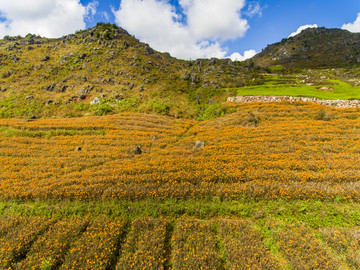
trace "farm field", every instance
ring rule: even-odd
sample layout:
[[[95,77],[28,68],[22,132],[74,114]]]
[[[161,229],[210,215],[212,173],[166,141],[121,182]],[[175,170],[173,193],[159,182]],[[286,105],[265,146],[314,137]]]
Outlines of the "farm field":
[[[99,217],[92,220],[75,218],[65,218],[61,219],[12,216],[1,217],[0,265],[2,269],[359,269],[359,256],[358,231],[356,227],[342,227],[312,228],[302,224],[284,224],[274,218],[260,219],[256,221],[221,218],[203,220],[186,217],[175,219],[153,218],[139,218],[129,221]],[[7,226],[13,229],[9,232]]]
[[[240,105],[239,112],[214,120],[200,122],[153,115],[131,114],[60,120],[41,119],[34,121],[7,119],[0,120],[0,158],[1,166],[0,198],[5,200],[66,199],[85,200],[161,198],[205,198],[216,195],[221,199],[231,198],[266,199],[292,199],[347,200],[360,201],[358,177],[360,122],[356,109],[339,110],[308,104],[259,104]],[[194,149],[195,141],[204,141],[205,148]],[[137,145],[142,154],[135,154]]]
[[[224,104],[235,109],[235,113],[207,121],[186,120],[166,116],[129,113],[115,115],[66,119],[0,119],[0,264],[2,269],[356,269],[360,267],[359,257],[360,191],[358,178],[360,151],[360,129],[359,108],[337,109],[314,104],[281,102],[275,103]],[[196,141],[204,142],[204,147],[195,148]]]
[[[335,75],[335,71],[331,72],[322,70],[320,71],[308,71],[308,73],[303,74],[283,75],[281,76],[273,74],[272,75],[262,76],[263,84],[259,85],[243,87],[236,89],[236,95],[239,96],[269,96],[273,95],[280,96],[292,96],[315,97],[319,99],[330,100],[334,100],[338,99],[342,100],[355,99],[359,99],[359,81],[356,79],[348,79],[340,78]]]

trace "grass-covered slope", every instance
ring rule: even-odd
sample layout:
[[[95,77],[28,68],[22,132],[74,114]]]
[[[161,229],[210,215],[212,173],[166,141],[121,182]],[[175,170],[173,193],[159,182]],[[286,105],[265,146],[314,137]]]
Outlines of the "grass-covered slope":
[[[243,62],[233,62],[229,59],[202,59],[191,61],[180,60],[172,57],[168,54],[158,52],[131,36],[124,30],[113,25],[99,23],[96,27],[57,39],[47,39],[29,34],[25,37],[6,37],[0,41],[0,118],[29,118],[33,116],[40,118],[80,117],[84,116],[114,114],[124,112],[152,113],[173,116],[182,118],[209,119],[231,112],[222,103],[228,97],[238,95],[301,95],[329,99],[340,99],[359,98],[358,86],[359,67],[353,66],[356,56],[355,49],[358,36],[341,30],[314,29],[305,31],[297,36],[271,46],[250,60]],[[332,62],[331,67],[346,66],[342,68],[320,70],[303,70],[298,68],[330,66],[313,63],[327,60]],[[284,61],[269,61],[284,50],[292,53],[284,53]],[[335,89],[326,93],[317,88],[326,85]],[[341,51],[343,58],[339,58],[332,52],[336,49]],[[329,40],[336,45],[326,47],[323,40]],[[308,57],[302,59],[299,55],[299,50]],[[299,69],[294,72],[289,66]]]
[[[254,67],[238,62],[233,62],[229,59],[207,59],[192,61],[177,60],[166,53],[159,53],[130,35],[124,30],[114,25],[100,23],[96,27],[57,39],[46,39],[28,34],[25,38],[7,37],[0,41],[0,117],[29,117],[33,115],[40,117],[67,117],[84,116],[84,114],[99,115],[112,112],[133,111],[166,114],[181,117],[196,117],[199,113],[198,103],[208,104],[214,90],[250,85],[254,83],[248,75],[254,73]],[[90,102],[97,98],[101,102],[96,106],[90,106]],[[217,96],[209,102],[214,103],[221,101]]]
[[[293,37],[285,38],[280,42],[269,45],[260,53],[253,57],[253,61],[257,64],[264,67],[268,66],[281,65],[290,69],[305,68],[333,68],[359,65],[360,61],[360,33],[352,33],[346,30],[337,29],[315,28],[304,29],[300,34]]]

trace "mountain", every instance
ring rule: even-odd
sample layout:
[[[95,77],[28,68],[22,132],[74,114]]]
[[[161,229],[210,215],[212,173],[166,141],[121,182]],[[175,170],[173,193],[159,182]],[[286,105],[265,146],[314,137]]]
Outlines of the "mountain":
[[[252,95],[251,89],[244,86],[297,83],[301,84],[303,80],[293,74],[293,69],[347,67],[360,64],[360,34],[353,34],[345,30],[320,28],[304,30],[298,35],[269,46],[250,60],[242,62],[234,62],[229,59],[201,59],[190,61],[180,60],[152,49],[149,45],[141,42],[132,36],[125,30],[112,24],[98,23],[95,27],[77,32],[57,39],[49,39],[30,34],[23,37],[5,37],[0,42],[0,118],[61,117],[78,117],[90,115],[100,115],[129,111],[133,112],[154,113],[185,118],[208,119],[221,115],[234,109],[223,104],[227,97],[245,93]],[[334,84],[320,78],[325,77],[343,80],[348,83],[359,84],[350,81],[355,73],[347,74],[345,70],[337,70],[332,74],[312,73],[311,78],[306,79],[305,83],[322,84]],[[280,70],[272,67],[278,65],[290,70],[289,74],[294,76],[278,78],[265,72]],[[266,94],[278,94],[274,89]],[[255,93],[264,93],[262,88]]]
[[[254,63],[263,67],[268,66],[282,65],[287,68],[329,68],[351,66],[360,64],[360,33],[352,33],[346,30],[337,29],[315,28],[309,28],[304,30],[296,36],[283,39],[282,41],[268,46],[260,53],[253,57]]]
[[[97,114],[104,114],[110,111],[118,112],[131,110],[141,112],[152,112],[181,117],[194,117],[206,109],[207,104],[221,101],[221,97],[213,97],[214,93],[219,94],[219,89],[239,87],[254,84],[253,76],[254,66],[238,62],[233,62],[229,59],[201,59],[194,61],[186,61],[173,58],[167,53],[160,53],[128,34],[124,29],[111,24],[98,23],[96,27],[78,32],[58,39],[48,39],[29,34],[25,38],[7,36],[0,40],[0,117],[28,117],[32,115],[44,117],[70,117]]]

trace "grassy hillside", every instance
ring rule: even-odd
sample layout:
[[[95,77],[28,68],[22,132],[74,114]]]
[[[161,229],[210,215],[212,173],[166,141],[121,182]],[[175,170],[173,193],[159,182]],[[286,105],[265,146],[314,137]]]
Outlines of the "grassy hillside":
[[[269,45],[260,53],[253,57],[254,63],[264,67],[268,66],[281,65],[287,68],[293,69],[304,68],[333,68],[353,66],[359,66],[360,62],[360,52],[359,48],[360,42],[360,33],[352,33],[346,30],[337,29],[315,28],[309,28],[304,30],[299,34],[293,37],[285,38],[280,42]]]
[[[232,111],[222,104],[229,96],[242,95],[272,94],[279,95],[302,95],[330,99],[338,99],[359,98],[358,90],[360,69],[356,67],[321,70],[304,70],[290,71],[286,69],[287,65],[279,66],[277,62],[264,62],[256,60],[272,56],[267,49],[252,60],[242,62],[233,62],[228,59],[202,59],[191,61],[178,60],[165,53],[159,53],[130,35],[124,30],[113,25],[100,23],[96,27],[57,39],[47,39],[29,34],[25,37],[7,37],[0,41],[0,118],[49,118],[76,117],[113,114],[127,112],[153,113],[191,119],[208,119],[220,116]],[[333,91],[326,93],[316,88],[325,85],[337,85]],[[293,40],[300,44],[312,37],[302,34]],[[277,48],[283,44],[292,44],[293,39],[272,47]],[[310,51],[312,55],[323,47]],[[253,63],[269,66],[261,68]]]
[[[339,109],[304,103],[284,103],[268,104],[255,103],[251,104],[226,104],[238,112],[208,121],[177,119],[167,116],[125,113],[117,115],[68,119],[40,119],[32,121],[17,119],[0,119],[0,158],[1,162],[0,203],[0,263],[2,268],[73,269],[171,269],[231,269],[236,266],[266,269],[356,269],[360,267],[358,259],[358,225],[360,221],[357,159],[359,159],[358,139],[360,124],[358,109]],[[194,148],[196,141],[204,141],[204,147]]]
[[[99,24],[95,27],[58,39],[45,39],[30,34],[25,37],[7,37],[0,41],[0,118],[34,116],[41,117],[74,117],[88,115],[99,115],[129,111],[164,114],[189,118],[201,115],[202,109],[210,103],[219,103],[223,97],[221,89],[257,84],[253,79],[258,77],[254,66],[250,66],[245,63],[233,62],[229,59],[207,59],[192,61],[178,60],[165,53],[158,52],[128,34],[125,30],[109,24]],[[99,99],[99,104],[91,106],[90,102]]]

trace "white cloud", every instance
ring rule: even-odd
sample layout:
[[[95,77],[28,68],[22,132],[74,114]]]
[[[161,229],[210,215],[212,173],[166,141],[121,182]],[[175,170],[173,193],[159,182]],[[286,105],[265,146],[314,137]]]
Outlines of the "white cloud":
[[[251,18],[252,17],[256,15],[258,15],[260,18],[262,15],[262,8],[258,2],[252,2],[248,3],[248,8],[246,12],[245,11],[245,15]]]
[[[311,25],[307,24],[309,25],[304,25],[299,27],[296,32],[294,32],[288,36],[291,37],[296,36],[298,34],[302,32],[300,31],[302,31],[309,28],[318,28],[318,25],[316,24]]]
[[[86,13],[87,17],[91,17],[95,15],[97,12],[97,8],[99,4],[99,2],[95,0],[91,2],[86,6]]]
[[[110,17],[108,13],[104,11],[102,12],[101,13],[102,17],[105,18],[106,21],[110,21]]]
[[[122,0],[118,11],[113,10],[117,24],[124,28],[131,33],[135,35],[143,41],[148,43],[155,49],[169,52],[174,56],[180,58],[189,59],[215,57],[222,58],[226,56],[227,50],[221,46],[223,42],[230,39],[236,39],[244,36],[249,27],[247,20],[242,18],[240,13],[245,5],[245,0],[178,0],[183,12],[184,18],[176,12],[175,7],[166,0]]]
[[[345,24],[341,27],[342,29],[347,30],[351,32],[360,32],[360,13],[358,13],[356,20],[352,23]]]
[[[247,20],[240,18],[240,11],[245,5],[245,0],[222,0],[221,2],[218,0],[180,0],[179,2],[187,16],[188,29],[196,38],[201,39],[223,40],[234,39],[244,36],[249,27],[247,21]]]
[[[5,20],[0,22],[0,37],[7,35],[20,35],[24,36],[28,33],[36,34],[47,37],[59,37],[85,28],[85,17],[94,15],[96,13],[97,1],[93,1],[87,6],[83,6],[79,0],[11,0],[0,0],[0,14]]]
[[[237,52],[232,54],[230,57],[231,60],[234,61],[243,61],[247,59],[252,58],[256,53],[256,51],[254,50],[248,50],[244,52],[244,55],[241,55],[241,54]]]

